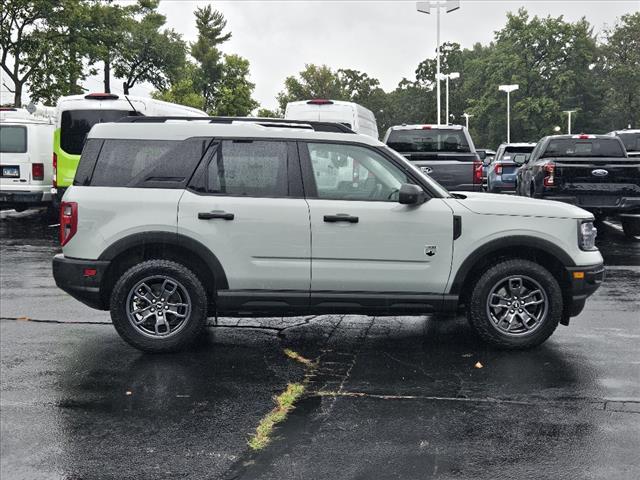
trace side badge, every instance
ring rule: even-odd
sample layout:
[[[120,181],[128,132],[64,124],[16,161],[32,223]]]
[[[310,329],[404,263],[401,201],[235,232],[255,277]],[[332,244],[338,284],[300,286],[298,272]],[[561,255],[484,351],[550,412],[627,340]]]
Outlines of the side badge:
[[[426,245],[425,248],[425,255],[429,257],[430,257],[434,256],[437,252],[437,246],[433,245]]]

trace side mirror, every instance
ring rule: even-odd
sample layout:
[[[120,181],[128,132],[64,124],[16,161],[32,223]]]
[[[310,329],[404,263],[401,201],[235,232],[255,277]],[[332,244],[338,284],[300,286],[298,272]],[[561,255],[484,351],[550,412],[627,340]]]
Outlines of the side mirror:
[[[515,155],[512,160],[516,165],[521,166],[525,164],[526,162],[526,156],[519,155]]]
[[[398,200],[400,204],[411,205],[415,205],[419,204],[424,203],[427,199],[425,192],[419,186],[412,184],[405,184],[407,183],[401,185],[399,192]]]
[[[483,161],[487,158],[487,154],[486,151],[483,151],[481,150],[476,152],[479,157],[479,159]]]

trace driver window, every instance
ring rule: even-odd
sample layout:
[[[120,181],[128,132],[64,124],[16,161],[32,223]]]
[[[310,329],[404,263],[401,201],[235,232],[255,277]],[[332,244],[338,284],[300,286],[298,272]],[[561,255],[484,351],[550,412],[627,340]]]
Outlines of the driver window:
[[[385,201],[394,202],[398,200],[398,194],[400,187],[403,183],[411,183],[410,179],[402,171],[381,155],[369,149],[359,146],[319,143],[309,143],[307,146],[318,193],[318,198],[325,199],[375,201]]]

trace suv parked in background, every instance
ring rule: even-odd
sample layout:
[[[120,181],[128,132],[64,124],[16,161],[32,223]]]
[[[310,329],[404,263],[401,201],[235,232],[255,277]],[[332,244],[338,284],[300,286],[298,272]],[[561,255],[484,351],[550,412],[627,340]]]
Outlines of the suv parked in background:
[[[115,328],[128,343],[147,351],[179,350],[200,335],[208,316],[258,316],[342,313],[381,315],[418,315],[436,311],[456,311],[459,305],[466,306],[470,323],[480,336],[495,346],[522,349],[542,343],[557,327],[582,311],[587,297],[596,290],[603,277],[602,257],[596,247],[592,215],[576,206],[514,197],[507,205],[502,197],[482,193],[450,194],[404,158],[370,136],[355,134],[343,125],[283,120],[218,119],[175,122],[160,118],[138,117],[124,121],[94,125],[83,151],[73,186],[66,191],[61,207],[60,238],[64,253],[53,259],[53,273],[58,286],[91,307],[110,310]],[[358,173],[343,181],[340,169]]]
[[[581,134],[548,136],[539,141],[530,157],[518,171],[517,182],[517,194],[525,196],[560,201],[576,205],[590,211],[600,219],[610,216],[620,216],[625,234],[632,239],[640,234],[640,159],[628,157],[620,138],[610,136]]]
[[[384,138],[384,143],[404,156],[424,173],[429,175],[446,188],[453,191],[482,191],[482,164],[466,127],[455,125],[401,125],[389,128]]]
[[[516,178],[518,167],[527,161],[536,144],[534,143],[505,143],[500,145],[494,158],[488,167],[487,176],[487,191],[491,193],[498,193],[508,191],[515,191]]]

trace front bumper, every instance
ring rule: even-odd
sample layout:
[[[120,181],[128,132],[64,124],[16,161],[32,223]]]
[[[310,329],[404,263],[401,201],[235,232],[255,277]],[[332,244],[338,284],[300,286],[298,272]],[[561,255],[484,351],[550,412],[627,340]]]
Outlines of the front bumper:
[[[570,307],[568,311],[570,317],[577,316],[583,309],[587,298],[595,292],[599,288],[603,281],[605,276],[604,264],[600,263],[595,265],[574,267],[566,267],[567,272],[570,280]]]
[[[54,279],[58,287],[79,301],[93,308],[107,311],[108,307],[102,297],[101,284],[110,262],[106,261],[91,260],[68,258],[62,254],[58,254],[53,258],[52,265]],[[94,275],[87,275],[86,269],[96,270]]]

